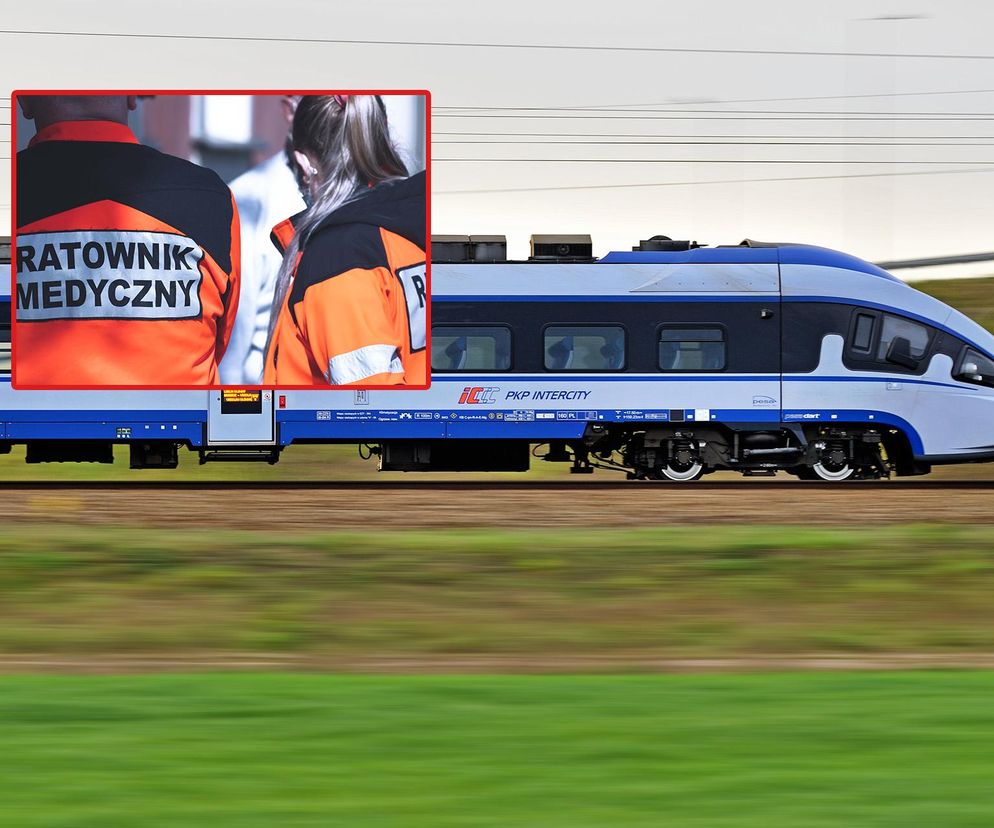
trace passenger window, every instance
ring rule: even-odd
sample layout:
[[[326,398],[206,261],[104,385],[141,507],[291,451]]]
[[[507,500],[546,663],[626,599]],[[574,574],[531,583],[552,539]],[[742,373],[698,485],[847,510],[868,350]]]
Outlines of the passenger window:
[[[875,317],[873,315],[858,313],[856,317],[851,347],[853,351],[864,354],[870,354],[872,350],[873,333]]]
[[[544,331],[544,367],[551,371],[604,371],[621,370],[625,367],[626,350],[624,329],[619,326],[549,326]]]
[[[509,328],[501,326],[433,326],[431,344],[431,366],[433,371],[444,372],[479,371],[506,371],[511,369],[511,333]]]
[[[11,369],[11,348],[10,303],[5,301],[0,303],[0,373],[9,373]]]
[[[956,379],[967,382],[994,387],[994,361],[986,356],[971,348],[967,348],[963,355],[958,362],[954,375]]]
[[[704,328],[664,328],[660,330],[658,348],[658,364],[661,371],[694,371],[703,372],[724,370],[726,363],[726,343],[723,329],[714,327]]]
[[[914,359],[921,359],[928,349],[930,338],[929,329],[923,325],[901,317],[884,314],[882,324],[880,341],[877,351],[877,358],[882,361],[886,361],[892,340],[898,337],[906,339],[910,347],[910,357]]]

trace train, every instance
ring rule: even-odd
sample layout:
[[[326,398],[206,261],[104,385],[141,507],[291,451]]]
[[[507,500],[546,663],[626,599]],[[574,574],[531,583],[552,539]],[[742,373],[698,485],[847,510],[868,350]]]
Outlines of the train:
[[[431,247],[431,385],[428,390],[262,389],[29,391],[12,389],[9,374],[10,294],[0,296],[0,370],[0,453],[25,444],[27,462],[113,462],[115,444],[128,445],[131,468],[174,468],[184,447],[202,462],[258,460],[275,464],[286,449],[324,443],[355,444],[384,471],[526,471],[534,461],[567,463],[576,475],[611,468],[634,480],[689,482],[720,470],[749,476],[793,475],[803,480],[839,482],[926,474],[937,465],[994,461],[994,336],[963,314],[859,257],[812,245],[751,241],[713,247],[656,235],[625,250],[594,257],[589,235],[533,235],[527,260],[509,261],[504,236],[433,236]]]

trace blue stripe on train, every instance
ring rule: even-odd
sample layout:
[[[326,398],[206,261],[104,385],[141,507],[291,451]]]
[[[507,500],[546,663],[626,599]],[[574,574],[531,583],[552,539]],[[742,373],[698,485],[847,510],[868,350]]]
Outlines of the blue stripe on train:
[[[187,441],[194,445],[202,445],[207,411],[129,410],[115,411],[28,410],[0,410],[0,439],[17,442],[31,440],[69,440],[73,439],[130,441],[159,440]]]
[[[589,303],[596,302],[631,303],[660,302],[762,302],[779,301],[779,294],[774,291],[763,294],[756,293],[732,295],[726,294],[691,294],[677,295],[665,293],[590,294],[524,294],[506,295],[460,294],[432,294],[431,302],[495,303],[520,302],[552,302],[561,303],[574,302]]]
[[[512,419],[520,414],[512,410],[468,414],[464,412],[422,412],[432,419],[399,419],[399,413],[363,412],[367,419],[330,419],[330,411],[278,411],[277,418],[280,425],[280,443],[286,445],[301,439],[353,440],[416,439],[513,439],[535,441],[581,438],[590,419],[603,424],[614,422],[668,423],[670,411],[613,409],[594,411],[530,411],[531,419]],[[167,440],[188,441],[193,445],[201,446],[207,413],[202,411],[172,412],[113,412],[7,411],[0,425],[0,439],[19,441],[38,439]],[[798,423],[875,422],[903,429],[908,436],[915,454],[924,454],[922,441],[908,421],[887,412],[862,410],[785,410],[781,418],[779,410],[713,409],[708,412],[715,423],[793,424]],[[694,422],[694,410],[684,410],[684,422]],[[396,419],[377,419],[385,415]],[[150,420],[149,415],[164,415]]]
[[[683,421],[669,421],[670,411],[656,410],[617,409],[584,411],[516,410],[511,409],[472,413],[461,411],[424,411],[411,414],[413,418],[423,415],[426,419],[401,419],[397,411],[363,411],[364,419],[352,419],[354,412],[320,411],[281,411],[277,413],[281,444],[286,445],[301,439],[329,439],[374,441],[393,439],[510,439],[540,442],[556,439],[581,439],[588,423],[639,423],[664,425],[695,422],[695,410],[685,409]],[[774,427],[809,423],[824,424],[854,422],[873,422],[902,429],[907,435],[916,454],[923,454],[923,444],[915,429],[904,419],[891,413],[871,410],[836,409],[790,409],[785,411],[746,409],[709,409],[710,422],[764,424]],[[336,419],[339,414],[348,414],[350,419]]]

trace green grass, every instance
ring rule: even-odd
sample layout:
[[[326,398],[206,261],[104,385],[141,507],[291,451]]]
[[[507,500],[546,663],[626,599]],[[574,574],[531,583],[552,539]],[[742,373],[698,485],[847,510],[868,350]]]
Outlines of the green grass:
[[[212,530],[155,532],[115,527],[64,528],[11,525],[0,538],[0,653],[124,653],[267,652],[296,654],[330,667],[365,658],[453,655],[574,659],[624,655],[640,660],[659,657],[826,652],[962,652],[994,650],[994,547],[989,526],[798,527],[776,526],[663,527],[635,529],[473,530],[259,533]]]
[[[990,331],[994,331],[994,277],[917,281],[912,283],[912,287],[930,294],[964,313]]]
[[[579,676],[371,677],[286,674],[175,675],[120,677],[17,677],[0,679],[0,730],[3,746],[0,822],[19,828],[89,828],[191,826],[366,826],[411,828],[538,826],[542,828],[669,826],[792,828],[932,826],[989,826],[994,807],[989,764],[994,733],[994,674],[987,672],[911,672],[895,673],[696,676]]]

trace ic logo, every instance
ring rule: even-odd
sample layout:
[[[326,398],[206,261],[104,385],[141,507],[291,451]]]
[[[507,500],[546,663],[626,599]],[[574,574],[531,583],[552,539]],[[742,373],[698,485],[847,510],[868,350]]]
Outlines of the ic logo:
[[[459,404],[496,404],[496,394],[501,390],[497,387],[480,387],[465,387],[462,392],[459,399]]]

